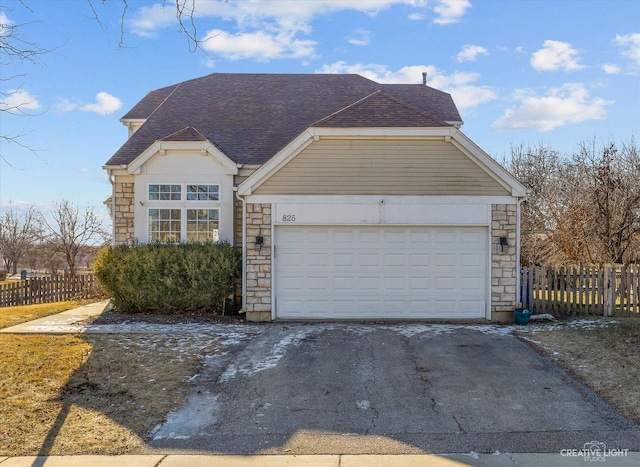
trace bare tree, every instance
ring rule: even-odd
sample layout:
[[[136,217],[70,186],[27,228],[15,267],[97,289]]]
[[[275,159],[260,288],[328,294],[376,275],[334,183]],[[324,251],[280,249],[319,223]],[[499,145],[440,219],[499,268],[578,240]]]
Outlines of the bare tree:
[[[17,273],[18,264],[21,259],[35,243],[38,237],[40,230],[37,216],[33,208],[29,207],[27,211],[22,215],[12,209],[7,210],[0,219],[0,253],[2,254],[6,270],[13,274]]]
[[[11,64],[16,61],[23,62],[39,63],[39,57],[54,50],[45,48],[30,40],[25,37],[24,30],[33,23],[23,23],[17,24],[9,20],[5,12],[13,11],[8,7],[0,4],[0,66],[6,69]],[[0,91],[0,115],[27,116],[33,115],[28,111],[34,101],[23,93],[22,84],[12,84],[7,91]],[[15,133],[8,133],[0,132],[0,141],[9,144],[15,144],[30,151],[35,152],[32,148],[21,141],[27,132],[22,130]],[[25,74],[14,74],[0,76],[0,80],[3,84],[25,78]],[[6,155],[0,152],[0,159],[9,165],[13,166]],[[22,6],[31,11],[25,2],[21,2]]]
[[[197,17],[196,0],[162,0],[162,5],[168,7],[175,8],[175,16],[178,27],[178,32],[186,36],[190,52],[195,52],[199,50],[207,55],[209,54],[202,48],[202,44],[213,37],[209,36],[203,39],[200,35],[198,29],[195,19]],[[123,47],[125,33],[124,28],[125,20],[129,6],[128,0],[87,0],[95,20],[102,29],[106,29],[106,26],[100,18],[100,12],[97,6],[99,4],[103,6],[114,4],[121,8],[120,29],[120,36],[119,47]],[[224,0],[226,4],[229,0]]]
[[[619,150],[614,141],[598,148],[594,140],[591,144],[581,143],[579,152],[574,157],[574,166],[582,170],[584,174],[585,195],[591,202],[589,235],[600,252],[603,262],[619,263],[640,259],[632,249],[634,238],[640,234],[640,157],[634,140],[632,139]]]
[[[49,240],[39,243],[38,254],[44,268],[48,271],[51,276],[55,276],[60,269],[62,269],[65,263],[65,256],[59,251],[57,243]]]
[[[568,157],[542,145],[534,148],[512,147],[510,160],[505,161],[506,165],[530,190],[530,196],[522,205],[522,263],[527,264],[545,264],[552,265],[632,262],[640,260],[640,182],[640,159],[634,140],[632,139],[619,150],[614,142],[599,146],[594,142],[590,144],[580,143],[578,151]]]
[[[93,208],[87,207],[82,210],[68,201],[64,200],[59,203],[55,203],[50,215],[52,220],[41,214],[41,219],[46,232],[44,233],[53,246],[53,251],[63,254],[67,263],[70,274],[75,274],[77,257],[87,245],[94,243],[104,243],[104,239],[107,234],[103,228],[101,220]]]

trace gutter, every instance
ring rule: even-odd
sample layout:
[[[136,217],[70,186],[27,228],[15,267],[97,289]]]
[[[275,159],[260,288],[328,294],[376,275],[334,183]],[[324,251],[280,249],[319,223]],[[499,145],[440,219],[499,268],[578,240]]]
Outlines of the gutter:
[[[242,305],[240,313],[246,313],[246,202],[245,198],[238,194],[238,186],[232,188],[234,189],[235,196],[242,204],[242,273],[241,271],[242,279]]]

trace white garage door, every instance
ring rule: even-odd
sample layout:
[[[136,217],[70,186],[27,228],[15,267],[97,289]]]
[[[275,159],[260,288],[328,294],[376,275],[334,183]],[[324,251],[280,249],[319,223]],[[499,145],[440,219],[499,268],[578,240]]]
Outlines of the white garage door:
[[[365,319],[480,318],[485,317],[487,256],[487,229],[476,227],[409,227],[363,226],[346,227],[326,226],[277,226],[276,231],[276,317],[292,319]]]

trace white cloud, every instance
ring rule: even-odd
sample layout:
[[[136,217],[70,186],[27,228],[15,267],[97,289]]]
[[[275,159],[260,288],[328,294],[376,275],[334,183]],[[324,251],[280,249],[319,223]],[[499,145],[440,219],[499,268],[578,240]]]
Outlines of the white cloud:
[[[264,31],[259,31],[252,33],[244,33],[232,34],[219,30],[209,32],[203,45],[205,50],[224,56],[232,60],[254,58],[259,61],[265,61],[278,58],[291,58],[310,57],[314,55],[315,51],[314,47],[316,43],[313,41],[296,39],[285,33],[277,34],[270,34]]]
[[[369,45],[370,41],[370,31],[361,28],[357,28],[353,34],[347,37],[347,40],[350,44],[358,46],[365,46]]]
[[[636,64],[634,65],[640,66],[640,33],[631,33],[633,34],[621,35],[617,35],[613,42],[617,45],[627,49],[620,53],[625,57],[630,59]]]
[[[462,49],[457,55],[456,58],[459,63],[475,61],[478,55],[489,55],[487,49],[481,46],[470,44],[465,44]]]
[[[614,64],[606,64],[602,65],[602,67],[603,71],[607,74],[617,74],[621,72],[622,70],[620,67]]]
[[[568,71],[573,71],[583,69],[585,65],[581,65],[577,56],[579,52],[571,47],[571,43],[551,40],[546,40],[543,44],[543,48],[532,54],[531,61],[532,67],[538,71],[551,71],[561,69]]]
[[[14,114],[24,114],[28,113],[27,111],[39,109],[41,106],[37,97],[32,96],[29,92],[23,89],[10,89],[2,94],[3,98],[0,101],[0,111],[3,111]]]
[[[467,9],[472,7],[469,0],[437,0],[437,4],[433,9],[438,16],[434,19],[434,23],[441,24],[450,24],[459,22],[465,14]]]
[[[63,113],[70,112],[76,109],[77,109],[78,105],[70,100],[71,99],[63,98],[58,98],[57,102],[54,104],[54,108],[58,111]]]
[[[599,98],[592,98],[583,83],[565,83],[561,88],[553,88],[543,96],[538,96],[530,89],[520,89],[515,91],[513,98],[518,102],[517,106],[507,109],[502,117],[492,123],[492,128],[499,131],[512,129],[535,128],[541,131],[548,131],[567,124],[578,123],[589,120],[597,120],[605,118],[607,106],[614,102]]]
[[[0,12],[0,37],[8,35],[10,33],[11,27],[14,23],[13,21],[8,18],[4,12]]]
[[[427,85],[451,94],[458,109],[462,110],[474,107],[497,98],[496,94],[491,87],[472,84],[480,79],[480,75],[476,73],[455,72],[449,76],[432,65],[424,66],[406,66],[394,71],[390,70],[386,65],[374,64],[354,64],[350,65],[343,61],[327,65],[316,71],[320,73],[355,73],[380,83],[397,84],[422,84],[422,73],[427,71]]]
[[[155,37],[158,30],[176,23],[176,11],[174,6],[157,3],[151,6],[142,6],[138,12],[130,23],[131,29],[133,33],[143,37]]]
[[[395,5],[403,5],[413,10],[408,14],[411,19],[423,18],[432,10],[435,14],[434,23],[447,24],[458,22],[471,5],[469,0],[326,0],[303,1],[271,0],[267,2],[251,1],[225,2],[217,0],[198,0],[193,16],[196,23],[203,18],[212,18],[233,24],[233,27],[217,28],[206,33],[205,38],[210,39],[203,45],[206,50],[236,59],[245,58],[257,59],[310,57],[315,55],[316,42],[300,39],[300,35],[310,34],[312,30],[311,23],[315,17],[343,11],[354,11],[373,16]],[[154,37],[162,29],[176,24],[175,9],[170,7],[171,2],[159,2],[153,5],[139,8],[128,23],[133,33],[143,37]],[[362,30],[362,34],[353,35],[347,39],[355,45],[368,45],[368,32]],[[185,12],[185,27],[189,27],[189,12]],[[265,40],[265,44],[253,44]]]
[[[92,104],[89,104],[79,107],[79,110],[88,112],[92,112],[96,113],[100,115],[107,115],[119,110],[122,106],[121,100],[105,92],[99,92],[96,96],[96,102]]]

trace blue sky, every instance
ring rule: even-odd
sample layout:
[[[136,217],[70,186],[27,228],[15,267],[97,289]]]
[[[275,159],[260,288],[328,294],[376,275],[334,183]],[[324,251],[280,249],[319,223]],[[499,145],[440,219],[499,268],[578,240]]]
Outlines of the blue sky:
[[[215,72],[286,73],[357,73],[384,83],[421,83],[423,70],[428,72],[428,85],[452,93],[464,121],[462,130],[490,155],[500,160],[515,145],[545,144],[563,152],[572,152],[581,141],[627,141],[640,133],[640,0],[297,0],[285,1],[197,0],[194,19],[199,37],[211,37],[202,45],[206,52],[194,51],[175,20],[175,0],[129,0],[122,24],[123,0],[26,0],[2,0],[0,24],[19,27],[21,38],[53,51],[38,57],[35,64],[1,56],[0,91],[13,97],[0,96],[0,109],[23,103],[22,114],[0,111],[0,134],[25,133],[19,142],[36,150],[35,154],[15,144],[0,142],[0,152],[14,167],[0,161],[0,209],[33,204],[46,211],[53,202],[66,199],[83,206],[93,206],[106,216],[102,203],[112,191],[101,167],[125,140],[128,132],[118,119],[152,89]],[[92,4],[101,23],[93,17]]]

